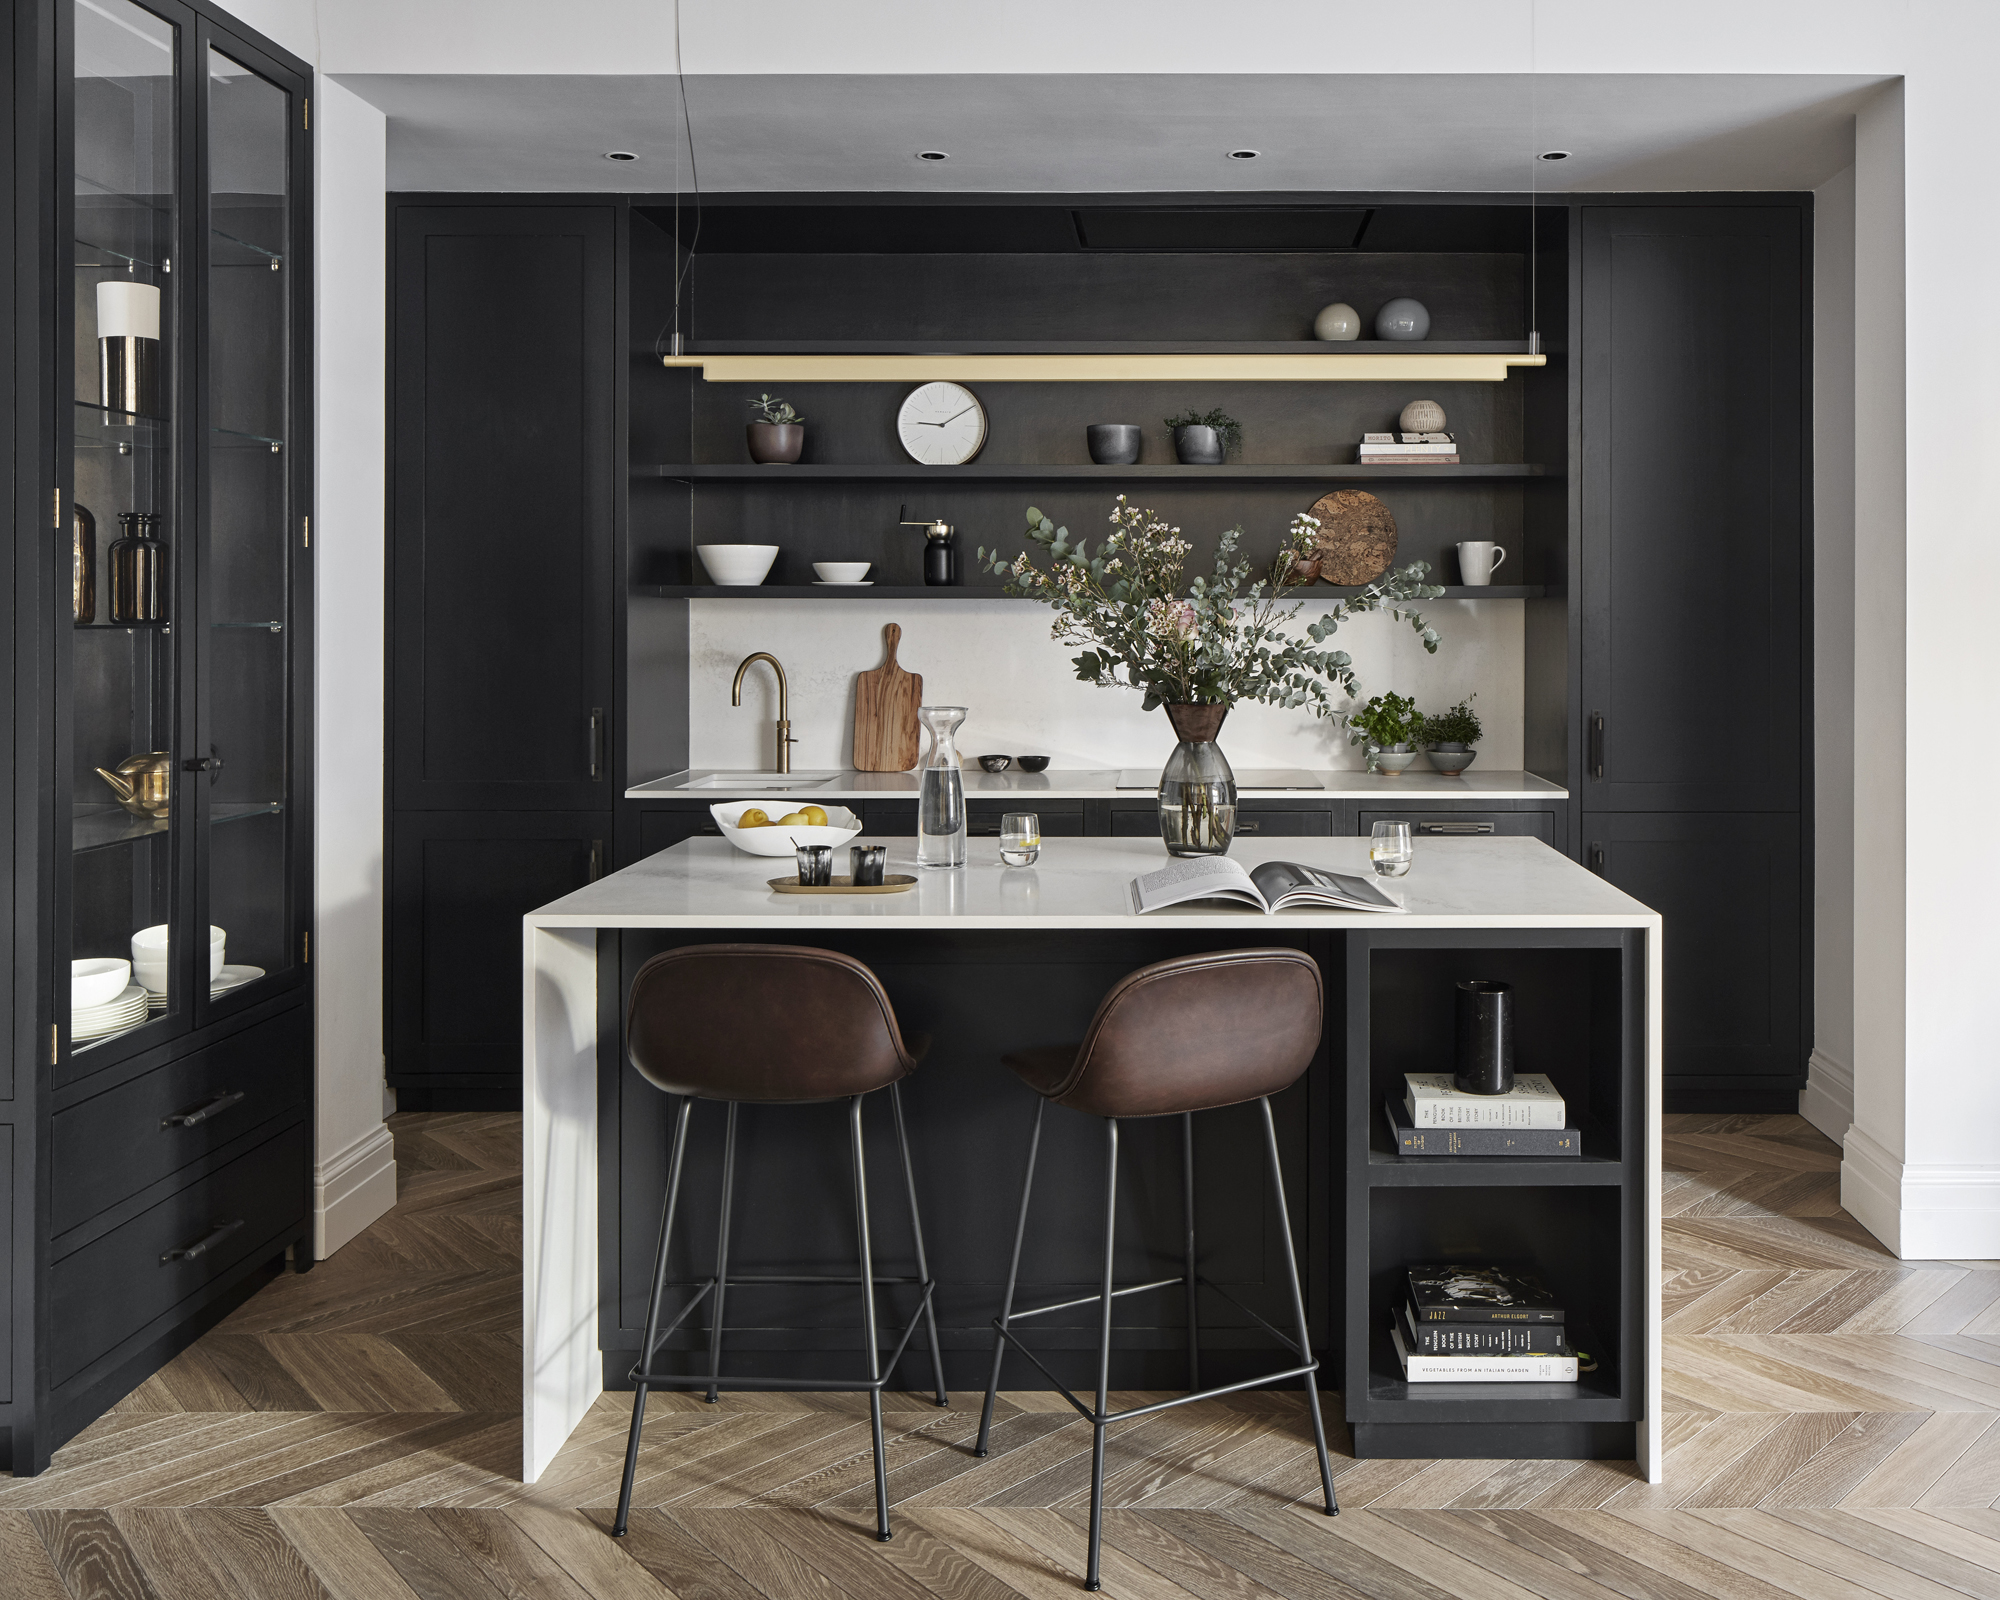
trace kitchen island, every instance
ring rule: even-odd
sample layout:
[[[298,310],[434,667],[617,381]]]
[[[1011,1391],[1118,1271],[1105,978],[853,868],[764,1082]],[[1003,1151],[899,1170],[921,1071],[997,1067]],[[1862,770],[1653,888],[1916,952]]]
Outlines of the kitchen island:
[[[1534,839],[1424,839],[1395,914],[1294,912],[1275,917],[1205,904],[1135,917],[1128,880],[1163,863],[1157,839],[1048,839],[1034,868],[1003,868],[980,840],[964,869],[922,872],[912,892],[870,897],[776,895],[767,886],[790,862],[741,854],[721,840],[689,839],[541,908],[524,918],[524,1479],[536,1479],[603,1388],[630,1366],[661,1193],[667,1102],[621,1062],[621,996],[638,964],[670,945],[746,939],[841,948],[876,968],[906,1028],[934,1035],[933,1050],[906,1087],[950,1383],[964,1390],[982,1375],[1032,1096],[997,1063],[1002,1051],[1078,1037],[1103,990],[1133,966],[1198,950],[1285,943],[1311,952],[1327,979],[1323,1057],[1279,1103],[1323,1386],[1343,1389],[1357,1455],[1637,1458],[1650,1481],[1661,1473],[1658,1264],[1661,918]],[[1552,1075],[1586,1134],[1579,1159],[1397,1157],[1383,1126],[1382,1101],[1407,1070],[1449,1070],[1453,983],[1473,975],[1516,986],[1520,1067]],[[1401,1268],[1426,1259],[1516,1261],[1533,1266],[1568,1302],[1597,1367],[1575,1385],[1403,1383],[1386,1331]],[[827,1108],[758,1107],[748,1135],[732,1249],[743,1263],[845,1258],[846,1183],[808,1135]],[[1261,1293],[1270,1227],[1244,1144],[1219,1114],[1200,1148],[1204,1268],[1238,1294]],[[823,1310],[785,1299],[729,1337],[732,1369],[851,1374],[858,1358],[846,1306]],[[1043,1159],[1069,1179],[1030,1219],[1054,1286],[1086,1279],[1088,1245],[1066,1221],[1094,1198],[1091,1162],[1068,1159],[1087,1119],[1052,1117]],[[1180,1210],[1179,1157],[1135,1141],[1125,1206],[1142,1241],[1165,1251]],[[1117,1386],[1170,1388],[1185,1335],[1174,1325],[1120,1327]],[[1365,839],[1239,840],[1231,855],[1247,867],[1285,857],[1367,874]],[[677,1236],[677,1277],[707,1271],[713,1180],[694,1152],[683,1199],[692,1227]],[[1254,1326],[1203,1319],[1203,1362],[1220,1374],[1266,1355]],[[1049,1327],[1045,1349],[1058,1371],[1088,1345],[1088,1329]],[[915,871],[909,841],[888,838],[891,871]],[[903,1225],[890,1197],[877,1233],[890,1246]],[[824,1336],[786,1331],[810,1316],[825,1322]],[[690,1150],[712,1142],[699,1108]],[[897,1381],[928,1383],[918,1356]]]

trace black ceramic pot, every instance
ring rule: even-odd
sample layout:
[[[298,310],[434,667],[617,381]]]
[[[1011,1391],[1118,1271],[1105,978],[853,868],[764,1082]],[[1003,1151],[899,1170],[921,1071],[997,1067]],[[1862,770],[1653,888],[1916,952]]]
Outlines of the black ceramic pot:
[[[1514,1085],[1514,1048],[1511,986],[1501,981],[1463,980],[1456,985],[1456,1059],[1455,1086],[1463,1093],[1497,1095],[1510,1092]]]
[[[1197,465],[1221,465],[1225,458],[1225,452],[1221,436],[1216,428],[1200,425],[1175,428],[1174,435],[1177,458],[1182,464]]]
[[[1086,427],[1089,456],[1094,463],[1109,465],[1129,465],[1140,461],[1142,446],[1142,432],[1140,426],[1127,424],[1093,424]]]
[[[746,426],[747,442],[752,461],[758,464],[792,464],[798,461],[802,452],[805,430],[802,424],[775,424],[755,422]]]

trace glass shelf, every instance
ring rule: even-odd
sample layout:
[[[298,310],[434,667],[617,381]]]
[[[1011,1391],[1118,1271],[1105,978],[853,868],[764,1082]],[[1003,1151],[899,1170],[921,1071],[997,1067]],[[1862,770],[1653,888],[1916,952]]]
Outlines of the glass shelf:
[[[78,239],[74,241],[77,252],[89,252],[114,258],[112,262],[77,260],[74,264],[77,270],[107,270],[126,271],[135,266],[152,271],[160,271],[160,264],[142,257],[138,257],[89,240]]]
[[[73,623],[73,629],[82,632],[120,632],[125,633],[156,630],[171,633],[172,623],[166,620],[136,622],[103,622]]]
[[[265,266],[269,270],[279,270],[282,262],[282,255],[220,229],[211,227],[210,239],[250,252],[257,258],[253,261],[232,261],[211,260],[211,266]]]
[[[211,628],[232,630],[265,631],[274,634],[282,633],[284,625],[281,621],[218,621],[211,624]]]
[[[218,448],[240,448],[257,445],[267,446],[271,454],[281,453],[284,441],[280,438],[216,427],[211,430],[220,442]]]
[[[79,170],[74,173],[74,179],[79,188],[89,190],[92,195],[100,199],[118,201],[133,208],[158,213],[172,214],[175,202],[171,196],[164,198],[142,196],[101,183]]]
[[[125,844],[169,832],[168,819],[136,816],[117,806],[78,806],[74,807],[72,830],[72,850],[77,853]],[[209,813],[210,824],[218,826],[259,816],[283,814],[283,802],[224,802],[213,805]]]

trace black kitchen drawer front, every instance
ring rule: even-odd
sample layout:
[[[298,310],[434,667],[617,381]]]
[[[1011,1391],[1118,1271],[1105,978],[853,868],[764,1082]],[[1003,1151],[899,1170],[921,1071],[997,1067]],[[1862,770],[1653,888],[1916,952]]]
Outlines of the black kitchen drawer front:
[[[272,1247],[303,1224],[307,1194],[300,1175],[309,1165],[306,1129],[301,1124],[287,1130],[53,1265],[50,1270],[53,1382],[61,1384],[231,1268]]]
[[[1235,836],[1254,839],[1277,837],[1328,837],[1331,831],[1331,809],[1326,807],[1278,807],[1239,803]],[[1113,837],[1159,838],[1158,812],[1152,804],[1142,807],[1120,807],[1112,812]]]
[[[1084,801],[1078,800],[1048,800],[1026,795],[1018,800],[1001,801],[975,800],[967,803],[968,833],[973,836],[997,837],[1003,815],[1018,812],[1033,812],[1038,818],[1044,837],[1081,837],[1086,833]],[[860,803],[867,835],[890,837],[915,837],[917,802],[872,800]]]
[[[691,837],[721,837],[720,828],[704,805],[698,809],[657,809],[640,812],[639,821],[639,856],[643,858],[672,847]]]
[[[1355,832],[1360,836],[1368,836],[1376,822],[1403,821],[1410,824],[1413,838],[1502,836],[1535,838],[1555,847],[1555,817],[1552,811],[1499,811],[1447,810],[1432,811],[1412,809],[1370,809],[1357,812]]]
[[[274,1117],[302,1106],[307,1096],[312,1050],[310,1007],[301,1006],[54,1115],[51,1121],[51,1232],[61,1234]]]

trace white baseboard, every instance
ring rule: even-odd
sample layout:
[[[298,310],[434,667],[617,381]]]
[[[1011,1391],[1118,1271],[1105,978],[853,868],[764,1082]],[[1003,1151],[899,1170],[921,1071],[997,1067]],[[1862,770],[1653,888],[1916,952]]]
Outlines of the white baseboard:
[[[1846,1132],[1841,1177],[1841,1205],[1901,1260],[2000,1259],[2000,1165],[1960,1166],[1905,1163],[1857,1126]]]
[[[1842,1142],[1853,1120],[1854,1083],[1852,1069],[1816,1047],[1809,1058],[1807,1086],[1800,1093],[1799,1114],[1837,1144]]]
[[[393,1137],[385,1126],[379,1124],[334,1157],[315,1164],[315,1256],[322,1261],[395,1206],[397,1192]]]

